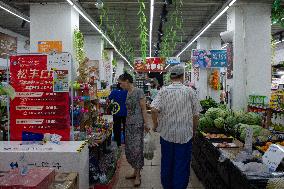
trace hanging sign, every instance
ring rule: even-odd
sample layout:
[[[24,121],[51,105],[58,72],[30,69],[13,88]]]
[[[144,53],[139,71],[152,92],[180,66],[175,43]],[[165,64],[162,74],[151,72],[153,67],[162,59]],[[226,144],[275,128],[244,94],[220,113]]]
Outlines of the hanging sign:
[[[0,33],[0,58],[4,58],[4,59],[8,57],[9,55],[14,54],[17,52],[17,38],[15,37],[10,36],[2,33]]]
[[[135,71],[140,72],[164,72],[165,70],[165,58],[156,57],[154,58],[146,58],[146,63],[143,62],[145,61],[141,58],[137,58],[134,60],[135,66]]]
[[[233,77],[233,45],[232,43],[228,43],[226,48],[227,50],[227,65],[228,63],[227,68],[227,79],[232,79]]]
[[[54,134],[58,134],[62,136],[62,140],[70,140],[70,127],[69,104],[69,93],[66,92],[62,93],[55,93],[53,87],[54,80],[53,75],[53,71],[47,69],[47,55],[22,55],[20,56],[10,56],[10,72],[11,76],[10,83],[15,88],[16,94],[16,98],[11,101],[10,116],[10,130],[11,140],[22,140],[23,133],[30,132],[36,134],[42,134],[47,133]]]
[[[175,65],[177,65],[181,63],[180,61],[180,57],[170,57],[166,58],[166,64]]]
[[[71,72],[70,67],[70,66],[72,63],[72,57],[70,53],[52,53],[52,54],[48,56],[47,63],[47,69],[50,70],[69,70],[69,74]]]
[[[273,143],[265,153],[262,158],[263,162],[267,167],[268,165],[269,170],[272,172],[276,171],[277,168],[283,159],[284,157],[284,148],[282,146],[274,144]]]
[[[54,70],[53,77],[53,88],[54,92],[69,92],[69,87],[68,74],[68,70]]]
[[[192,57],[191,55],[192,62],[195,67],[204,68],[214,68],[227,67],[227,51],[225,50],[198,50],[194,49],[193,51],[192,49]]]
[[[38,52],[41,53],[49,53],[54,52],[61,53],[63,48],[62,41],[39,41],[38,44]]]

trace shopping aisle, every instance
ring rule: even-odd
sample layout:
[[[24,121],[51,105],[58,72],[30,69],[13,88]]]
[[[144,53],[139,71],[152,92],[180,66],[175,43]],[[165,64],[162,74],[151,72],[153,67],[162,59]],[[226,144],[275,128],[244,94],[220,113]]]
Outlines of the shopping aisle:
[[[140,188],[147,189],[162,189],[162,187],[160,179],[161,151],[160,153],[159,135],[155,133],[155,138],[157,147],[154,158],[152,161],[145,160],[145,166],[142,172],[142,183],[140,187]],[[133,185],[133,181],[125,179],[125,176],[131,174],[132,170],[130,166],[127,162],[126,158],[124,154],[124,148],[122,151],[122,160],[120,169],[119,174],[119,179],[115,189],[127,189],[134,188]],[[195,189],[202,189],[204,188],[194,173],[192,169],[191,172],[191,180],[189,185],[188,188]],[[149,119],[150,121],[150,116]]]

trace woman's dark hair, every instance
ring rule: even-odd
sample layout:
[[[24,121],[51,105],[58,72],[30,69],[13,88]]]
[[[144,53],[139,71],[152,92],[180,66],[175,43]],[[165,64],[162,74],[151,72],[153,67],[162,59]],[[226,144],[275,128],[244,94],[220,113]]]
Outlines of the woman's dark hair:
[[[119,78],[120,81],[130,81],[128,82],[133,83],[133,78],[130,74],[126,73],[125,73],[119,76]]]
[[[119,82],[118,84],[117,82],[117,90],[122,90],[122,89]]]

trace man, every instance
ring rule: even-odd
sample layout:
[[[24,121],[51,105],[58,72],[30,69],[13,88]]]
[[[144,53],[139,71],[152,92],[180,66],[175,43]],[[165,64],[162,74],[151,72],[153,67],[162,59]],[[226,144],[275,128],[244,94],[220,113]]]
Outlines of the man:
[[[161,181],[164,189],[186,189],[189,183],[192,142],[192,138],[196,130],[198,123],[198,116],[201,109],[199,102],[193,89],[183,85],[184,75],[184,67],[180,66],[176,66],[171,69],[170,74],[172,84],[166,87],[162,88],[154,100],[151,105],[152,109],[152,117],[154,125],[153,130],[159,132],[161,136],[160,140],[162,157],[161,162]]]

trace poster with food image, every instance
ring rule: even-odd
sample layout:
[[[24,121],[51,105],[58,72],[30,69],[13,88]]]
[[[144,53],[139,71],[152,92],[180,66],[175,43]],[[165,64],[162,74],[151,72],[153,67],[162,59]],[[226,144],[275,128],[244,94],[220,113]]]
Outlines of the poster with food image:
[[[53,78],[53,91],[56,92],[69,92],[69,88],[68,75],[68,70],[54,70],[53,75],[54,73]]]
[[[4,59],[8,58],[9,55],[12,55],[17,53],[17,38],[0,32],[0,58],[4,58]]]

